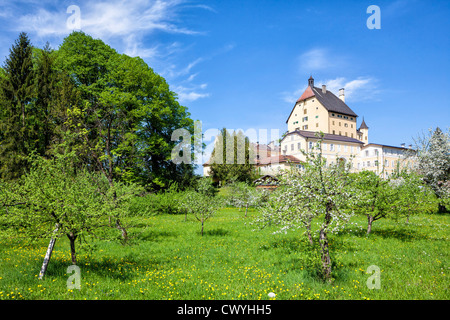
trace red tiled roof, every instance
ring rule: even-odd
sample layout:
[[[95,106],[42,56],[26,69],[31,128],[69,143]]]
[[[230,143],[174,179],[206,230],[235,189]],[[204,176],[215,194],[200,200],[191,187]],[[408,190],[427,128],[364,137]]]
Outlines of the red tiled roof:
[[[272,163],[273,164],[285,162],[299,163],[303,162],[294,156],[290,155],[279,155],[277,156],[267,157],[259,160],[257,164],[260,165],[264,165]]]
[[[311,87],[309,85],[306,90],[305,90],[301,96],[297,101],[298,102],[305,100],[311,97],[315,96],[314,92],[313,92]]]

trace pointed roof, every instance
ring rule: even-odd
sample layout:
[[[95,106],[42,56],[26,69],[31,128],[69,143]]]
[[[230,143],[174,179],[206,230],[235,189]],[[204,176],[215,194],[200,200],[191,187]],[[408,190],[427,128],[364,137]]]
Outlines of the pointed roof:
[[[317,88],[312,85],[308,85],[304,92],[296,102],[286,122],[287,123],[293,112],[297,103],[303,101],[312,97],[316,97],[319,102],[330,112],[334,112],[343,114],[355,117],[358,117],[356,113],[343,101],[331,92],[327,90],[324,94],[321,88]],[[308,83],[311,84],[310,80],[314,81],[311,76]]]
[[[369,128],[366,124],[364,120],[364,116],[363,119],[359,129],[357,130],[364,129],[369,129]]]

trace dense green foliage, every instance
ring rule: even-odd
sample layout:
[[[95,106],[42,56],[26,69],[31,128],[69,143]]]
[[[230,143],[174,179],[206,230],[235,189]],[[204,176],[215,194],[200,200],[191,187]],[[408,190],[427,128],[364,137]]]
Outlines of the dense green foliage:
[[[170,140],[173,130],[181,128],[193,131],[193,122],[187,109],[178,103],[176,94],[170,90],[166,81],[158,75],[140,58],[134,58],[118,53],[102,41],[80,32],[72,32],[63,42],[58,50],[51,50],[48,45],[41,49],[34,49],[26,34],[21,33],[5,63],[0,80],[0,125],[1,129],[0,142],[0,169],[3,178],[10,180],[19,178],[29,167],[27,158],[34,150],[39,156],[52,157],[59,155],[71,156],[72,166],[89,167],[91,171],[102,172],[111,184],[115,181],[136,182],[150,190],[165,189],[174,181],[182,188],[189,186],[194,176],[194,165],[174,164],[169,157],[176,142]]]
[[[0,141],[1,145],[0,152],[0,172],[2,178],[11,179],[19,177],[25,171],[28,166],[27,156],[33,150],[37,149],[38,123],[41,114],[34,106],[32,102],[33,98],[33,79],[32,46],[30,41],[25,33],[21,33],[15,43],[10,50],[10,55],[6,59],[0,79]]]
[[[217,136],[213,151],[211,157],[210,169],[213,179],[219,181],[223,184],[234,181],[251,183],[256,178],[254,164],[256,155],[250,144],[249,138],[245,136],[241,131],[237,132],[234,131],[230,133],[226,128],[223,128]]]

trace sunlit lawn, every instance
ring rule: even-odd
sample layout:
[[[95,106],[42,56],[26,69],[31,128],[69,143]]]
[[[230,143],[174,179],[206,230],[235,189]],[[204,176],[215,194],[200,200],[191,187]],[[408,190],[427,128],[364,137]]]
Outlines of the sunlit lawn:
[[[129,232],[135,234],[142,231],[125,246],[117,242],[95,241],[95,246],[89,251],[85,248],[78,248],[78,265],[81,271],[81,289],[68,290],[66,270],[71,261],[68,240],[64,238],[57,241],[47,273],[44,280],[37,279],[48,242],[48,238],[37,246],[26,246],[24,240],[0,238],[0,299],[225,299],[268,299],[268,292],[274,292],[277,299],[449,299],[449,251],[450,220],[449,215],[423,215],[411,217],[409,225],[402,221],[382,220],[374,222],[373,233],[368,238],[365,234],[366,221],[364,217],[355,217],[353,221],[362,227],[349,227],[347,232],[332,236],[330,243],[333,262],[334,282],[330,284],[323,283],[317,276],[317,252],[311,250],[301,231],[273,235],[276,226],[254,232],[255,226],[248,224],[258,212],[251,210],[246,219],[243,212],[236,209],[224,209],[205,222],[205,235],[201,237],[199,223],[191,216],[185,223],[183,215],[163,215],[138,219],[139,227]],[[370,265],[377,265],[381,271],[381,289],[369,289],[366,284],[370,275],[365,272]]]

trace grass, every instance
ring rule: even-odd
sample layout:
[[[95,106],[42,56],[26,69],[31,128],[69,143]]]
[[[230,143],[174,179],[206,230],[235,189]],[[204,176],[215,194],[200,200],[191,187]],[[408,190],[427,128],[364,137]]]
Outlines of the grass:
[[[186,299],[268,299],[268,292],[276,292],[276,299],[443,299],[449,299],[449,215],[419,215],[410,218],[410,223],[381,220],[375,222],[370,237],[365,234],[365,217],[354,217],[353,222],[361,226],[352,225],[345,233],[331,236],[330,245],[333,263],[334,282],[330,284],[323,283],[317,276],[317,252],[310,249],[307,240],[300,231],[273,235],[274,227],[260,231],[253,231],[255,227],[248,223],[258,213],[252,209],[244,219],[244,212],[228,208],[220,211],[206,222],[204,236],[200,237],[200,224],[191,216],[185,223],[183,215],[163,215],[138,219],[141,227],[129,233],[145,230],[125,246],[117,242],[95,241],[92,250],[78,250],[78,265],[81,271],[81,289],[67,290],[67,268],[71,262],[68,239],[58,239],[44,280],[38,280],[38,275],[49,239],[32,246],[19,239],[5,239],[0,236],[0,299]],[[368,289],[366,282],[371,275],[365,272],[370,265],[377,265],[381,271],[381,289]]]

